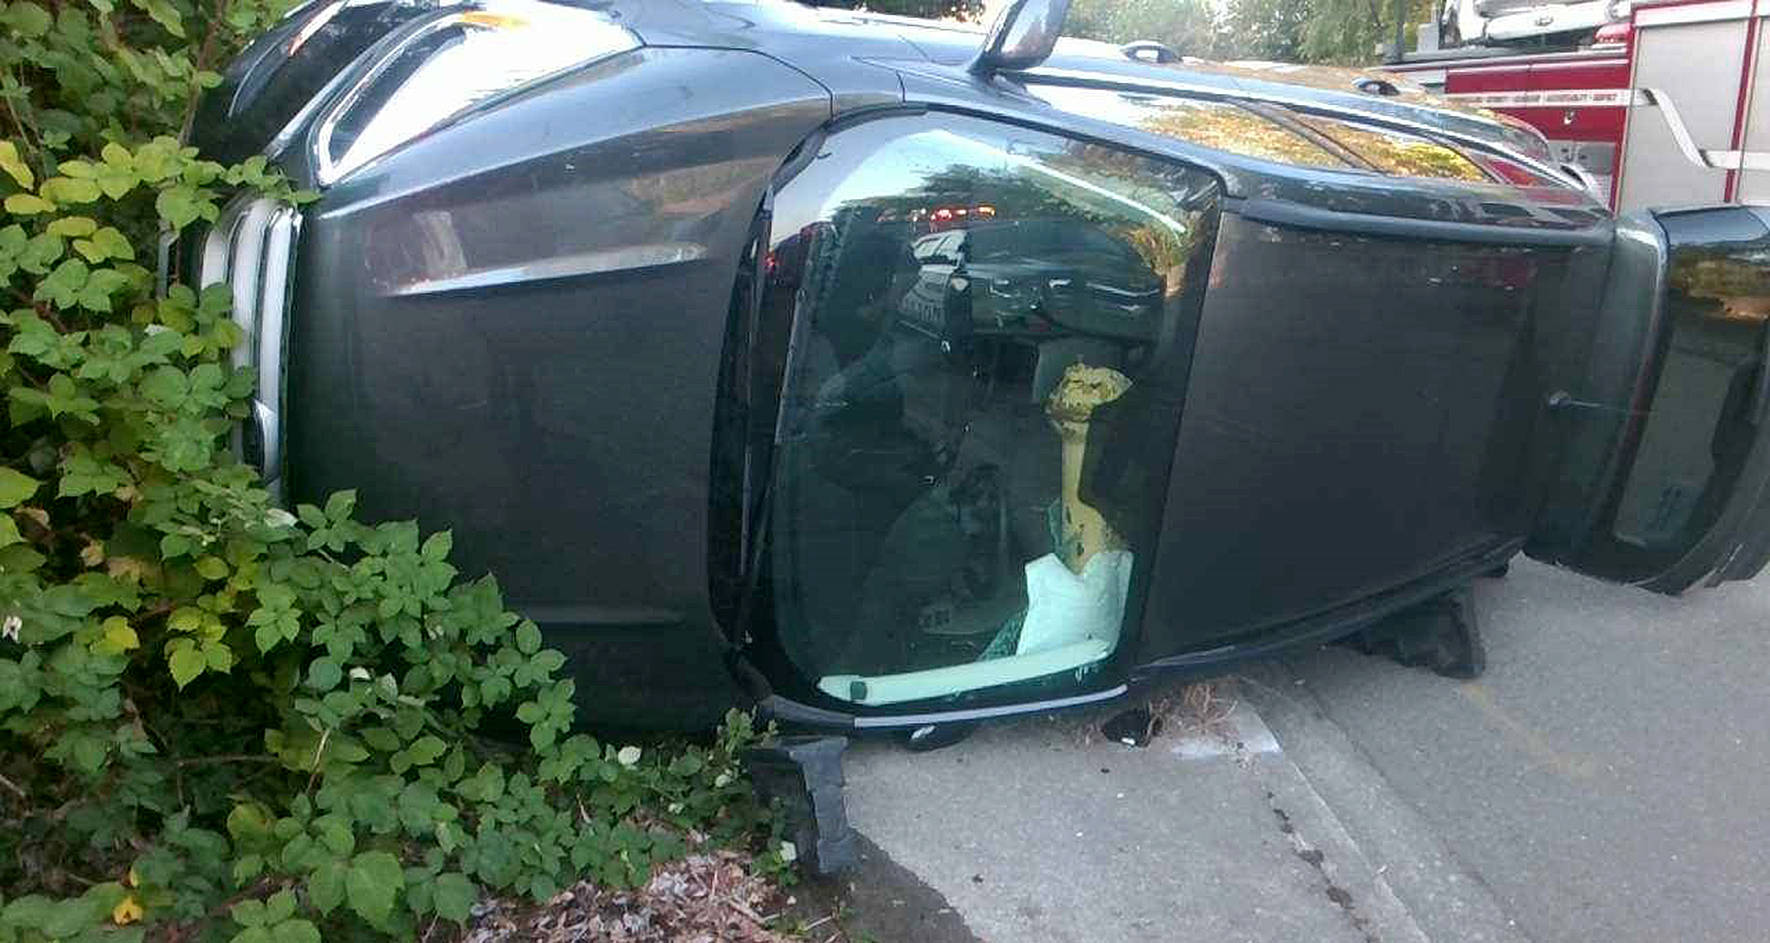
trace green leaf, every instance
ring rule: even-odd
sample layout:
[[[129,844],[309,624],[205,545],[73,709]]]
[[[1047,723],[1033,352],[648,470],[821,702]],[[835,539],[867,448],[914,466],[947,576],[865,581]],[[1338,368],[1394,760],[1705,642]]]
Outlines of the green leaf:
[[[15,144],[10,141],[0,141],[0,169],[7,173],[21,187],[28,189],[34,186],[34,176],[30,168],[21,157]],[[8,21],[13,18],[9,14]]]
[[[64,261],[47,277],[40,281],[33,297],[36,301],[50,301],[60,308],[72,308],[78,305],[81,293],[90,277],[90,271],[86,264],[76,259],[69,259]]]
[[[16,524],[10,516],[0,516],[0,547],[8,547],[12,545],[22,543],[23,539],[17,528]]]
[[[390,916],[396,899],[404,884],[403,870],[396,856],[384,851],[369,851],[358,855],[353,859],[345,878],[346,895],[351,908],[372,925],[383,926]]]
[[[433,735],[426,735],[415,742],[406,750],[414,766],[424,766],[433,763],[446,752],[447,746],[441,739]]]
[[[53,234],[66,237],[82,237],[91,235],[97,228],[97,223],[92,218],[83,216],[69,216],[56,219],[49,224],[47,231]]]
[[[45,274],[55,262],[60,259],[65,250],[64,239],[46,232],[30,237],[17,259],[19,267],[34,274]]]
[[[10,468],[0,467],[0,509],[15,507],[31,497],[42,484],[38,481]]]
[[[452,535],[447,530],[433,534],[425,541],[421,548],[421,555],[427,559],[435,561],[445,561],[452,549]]]
[[[116,228],[108,226],[99,229],[91,235],[91,244],[105,257],[116,259],[134,260],[135,256],[134,248],[126,237]]]
[[[272,894],[265,902],[265,923],[270,924],[280,923],[287,920],[293,916],[297,902],[294,894],[286,889]]]
[[[357,495],[354,489],[335,493],[329,496],[324,509],[324,516],[333,523],[341,523],[348,519],[354,510]]]
[[[208,662],[204,654],[194,646],[185,646],[174,650],[169,657],[171,675],[179,688],[183,688],[206,669]]]
[[[38,191],[42,198],[58,204],[81,204],[93,202],[99,198],[102,192],[94,180],[62,176],[48,179],[39,186]]]
[[[5,26],[20,36],[26,38],[37,38],[45,35],[49,30],[53,22],[49,13],[35,3],[27,2],[16,2],[8,5],[0,20]]]
[[[478,895],[477,888],[466,876],[458,872],[446,872],[437,876],[432,885],[433,903],[437,914],[445,919],[463,924],[469,919],[472,906]]]
[[[132,168],[107,162],[96,169],[94,180],[106,196],[113,200],[120,200],[140,183],[140,177]]]
[[[345,883],[344,876],[346,869],[344,862],[338,861],[321,867],[313,872],[308,879],[307,886],[309,901],[322,915],[328,915],[343,902],[345,894]]]
[[[264,807],[258,803],[242,802],[235,805],[227,817],[226,826],[228,832],[238,843],[251,843],[266,840],[271,834],[272,823]]]
[[[235,859],[232,871],[232,875],[236,885],[243,885],[262,873],[264,869],[264,860],[262,856],[257,854],[246,854]]]
[[[291,919],[272,927],[271,934],[272,943],[321,943],[322,937],[316,926],[310,921],[303,919]]]
[[[80,291],[77,300],[80,306],[97,312],[110,312],[112,308],[111,301],[112,297],[130,286],[130,277],[118,269],[104,268],[92,271],[87,281]],[[85,242],[85,240],[77,240],[76,245]]]
[[[260,927],[266,922],[265,903],[255,899],[247,899],[233,906],[230,911],[230,915],[235,922],[246,928]]]
[[[314,660],[309,667],[308,686],[319,691],[329,691],[335,688],[341,682],[343,674],[340,665],[329,657],[322,657]]]
[[[7,212],[17,215],[34,215],[55,211],[55,206],[46,200],[33,194],[17,193],[7,197],[4,202],[4,207]]]
[[[175,409],[181,406],[188,393],[188,380],[184,372],[172,366],[162,366],[154,369],[142,381],[140,385],[141,393],[151,402],[166,409]]]
[[[540,649],[542,642],[542,635],[537,626],[532,622],[525,621],[518,627],[516,635],[516,643],[519,650],[524,654],[532,655]]]
[[[94,646],[94,650],[106,654],[122,654],[139,647],[139,640],[136,632],[125,618],[113,616],[102,623],[104,635]]]
[[[148,13],[150,17],[175,36],[182,38],[185,34],[180,13],[168,0],[134,0],[134,5]]]
[[[195,188],[186,186],[177,186],[161,192],[156,199],[156,209],[160,216],[176,229],[181,229],[204,215],[205,202],[200,198]]]

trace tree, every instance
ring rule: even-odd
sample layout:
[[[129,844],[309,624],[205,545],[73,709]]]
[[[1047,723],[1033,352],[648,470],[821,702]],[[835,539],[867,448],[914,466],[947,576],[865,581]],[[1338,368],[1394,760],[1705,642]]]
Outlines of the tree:
[[[1218,47],[1221,57],[1227,59],[1255,59],[1275,61],[1303,61],[1304,32],[1310,26],[1314,0],[1233,0],[1228,4],[1223,20],[1223,27]]]
[[[1376,63],[1378,44],[1393,42],[1396,8],[1392,0],[1229,0],[1223,19],[1224,26],[1220,48],[1224,58],[1249,58],[1283,61],[1358,65]],[[1433,18],[1437,10],[1432,0],[1406,0],[1405,33],[1410,40],[1416,24]]]
[[[1377,60],[1379,44],[1394,42],[1396,5],[1388,0],[1309,0],[1309,14],[1301,56],[1303,61],[1351,64],[1371,64]],[[1432,0],[1407,0],[1404,10],[1404,43],[1410,43],[1417,24],[1435,17],[1436,7]]]
[[[1118,43],[1140,40],[1152,40],[1164,43],[1183,55],[1211,58],[1215,56],[1218,42],[1216,14],[1208,0],[1073,0],[1065,27],[1066,35]]]

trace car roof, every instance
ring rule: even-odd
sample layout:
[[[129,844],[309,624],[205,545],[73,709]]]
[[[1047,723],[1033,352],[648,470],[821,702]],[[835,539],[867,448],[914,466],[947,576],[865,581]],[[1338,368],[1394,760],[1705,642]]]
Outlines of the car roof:
[[[1131,58],[1113,44],[1065,37],[1045,64],[1024,74],[1033,81],[1045,77],[1136,86],[1158,91],[1215,95],[1329,109],[1410,123],[1488,142],[1539,160],[1548,160],[1547,146],[1536,131],[1508,117],[1433,94],[1405,77],[1376,70],[1266,62],[1211,62],[1194,58],[1166,64]],[[856,63],[920,63],[953,68],[967,63],[981,47],[985,29],[979,25],[810,6],[790,0],[631,0],[623,17],[648,44],[729,44],[765,52],[804,70],[842,92],[844,83],[863,81]]]
[[[1382,95],[1361,91],[1353,81],[1382,73],[1261,63],[1155,63],[1131,59],[1116,45],[1065,38],[1042,65],[980,81],[964,69],[982,45],[984,32],[976,26],[808,6],[783,0],[593,0],[622,21],[648,46],[744,49],[787,63],[830,90],[834,116],[877,114],[904,104],[1042,124],[1054,122],[1075,135],[1197,162],[1220,175],[1230,196],[1288,201],[1344,213],[1490,223],[1510,228],[1582,229],[1599,224],[1609,213],[1583,189],[1560,174],[1541,135],[1419,91],[1397,76],[1386,76],[1401,94]],[[1309,112],[1387,127],[1396,134],[1435,137],[1455,150],[1488,152],[1518,167],[1527,182],[1456,180],[1301,166],[1150,130],[1117,109],[1079,110],[1056,105],[1041,87],[1064,85],[1141,95],[1211,98],[1248,106],[1275,122],[1283,111]],[[1363,160],[1376,170],[1381,160]]]

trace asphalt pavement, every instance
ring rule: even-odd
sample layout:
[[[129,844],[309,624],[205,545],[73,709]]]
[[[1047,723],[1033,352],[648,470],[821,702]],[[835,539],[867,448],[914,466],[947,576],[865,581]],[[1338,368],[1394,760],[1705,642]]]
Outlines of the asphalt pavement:
[[[1770,938],[1770,578],[1696,591],[1676,599],[1603,583],[1520,559],[1505,579],[1482,581],[1476,589],[1489,666],[1480,680],[1461,684],[1335,647],[1301,654],[1255,670],[1248,690],[1292,756],[1342,812],[1368,852],[1381,843],[1385,817],[1361,813],[1361,798],[1334,794],[1330,772],[1315,765],[1350,758],[1376,770],[1390,800],[1412,815],[1487,889],[1522,936],[1534,941],[1762,941]],[[1403,876],[1390,881],[1425,925],[1434,907]]]
[[[1175,727],[1145,748],[1124,747],[1098,733],[1113,708],[994,725],[956,746],[921,755],[878,741],[852,746],[847,760],[849,816],[869,842],[869,861],[852,880],[887,887],[857,916],[886,916],[877,940],[1081,941],[1247,941],[1547,943],[1566,941],[1763,941],[1770,933],[1770,669],[1770,578],[1669,598],[1600,583],[1520,559],[1505,580],[1482,580],[1476,592],[1489,658],[1485,676],[1461,683],[1337,647],[1313,650],[1254,666],[1235,680],[1236,711],[1210,728]]]
[[[878,868],[882,858],[913,875],[933,893],[874,894],[872,908],[858,907],[852,925],[890,943],[975,939],[1020,943],[1109,943],[1178,939],[1232,943],[1277,940],[1323,943],[1420,943],[1427,939],[1338,819],[1282,750],[1256,713],[1244,706],[1208,728],[1168,730],[1145,747],[1129,747],[1101,736],[1111,708],[990,725],[959,745],[914,755],[890,743],[866,742],[852,747],[846,761],[848,812],[854,827],[870,841],[872,856],[849,881],[855,886],[902,883]],[[892,934],[892,927],[914,927],[950,911],[963,923],[966,935]]]

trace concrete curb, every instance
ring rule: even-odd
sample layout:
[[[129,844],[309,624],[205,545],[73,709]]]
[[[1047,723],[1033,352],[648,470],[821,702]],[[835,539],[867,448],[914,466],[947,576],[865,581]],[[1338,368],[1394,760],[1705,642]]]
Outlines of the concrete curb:
[[[1255,726],[1274,747],[1261,761],[1277,767],[1273,774],[1263,777],[1274,814],[1299,857],[1320,871],[1324,895],[1342,910],[1368,943],[1429,943],[1429,938],[1386,880],[1384,868],[1374,866],[1329,803],[1320,794],[1307,776],[1284,751],[1279,740],[1259,715],[1245,700],[1235,711],[1243,729]]]
[[[1255,704],[1318,801],[1331,808],[1334,822],[1369,861],[1378,863],[1372,872],[1427,939],[1476,943],[1531,943],[1490,889],[1447,848],[1416,810],[1401,798],[1352,740],[1327,717],[1314,697],[1281,662],[1260,663],[1242,675],[1242,694]]]

